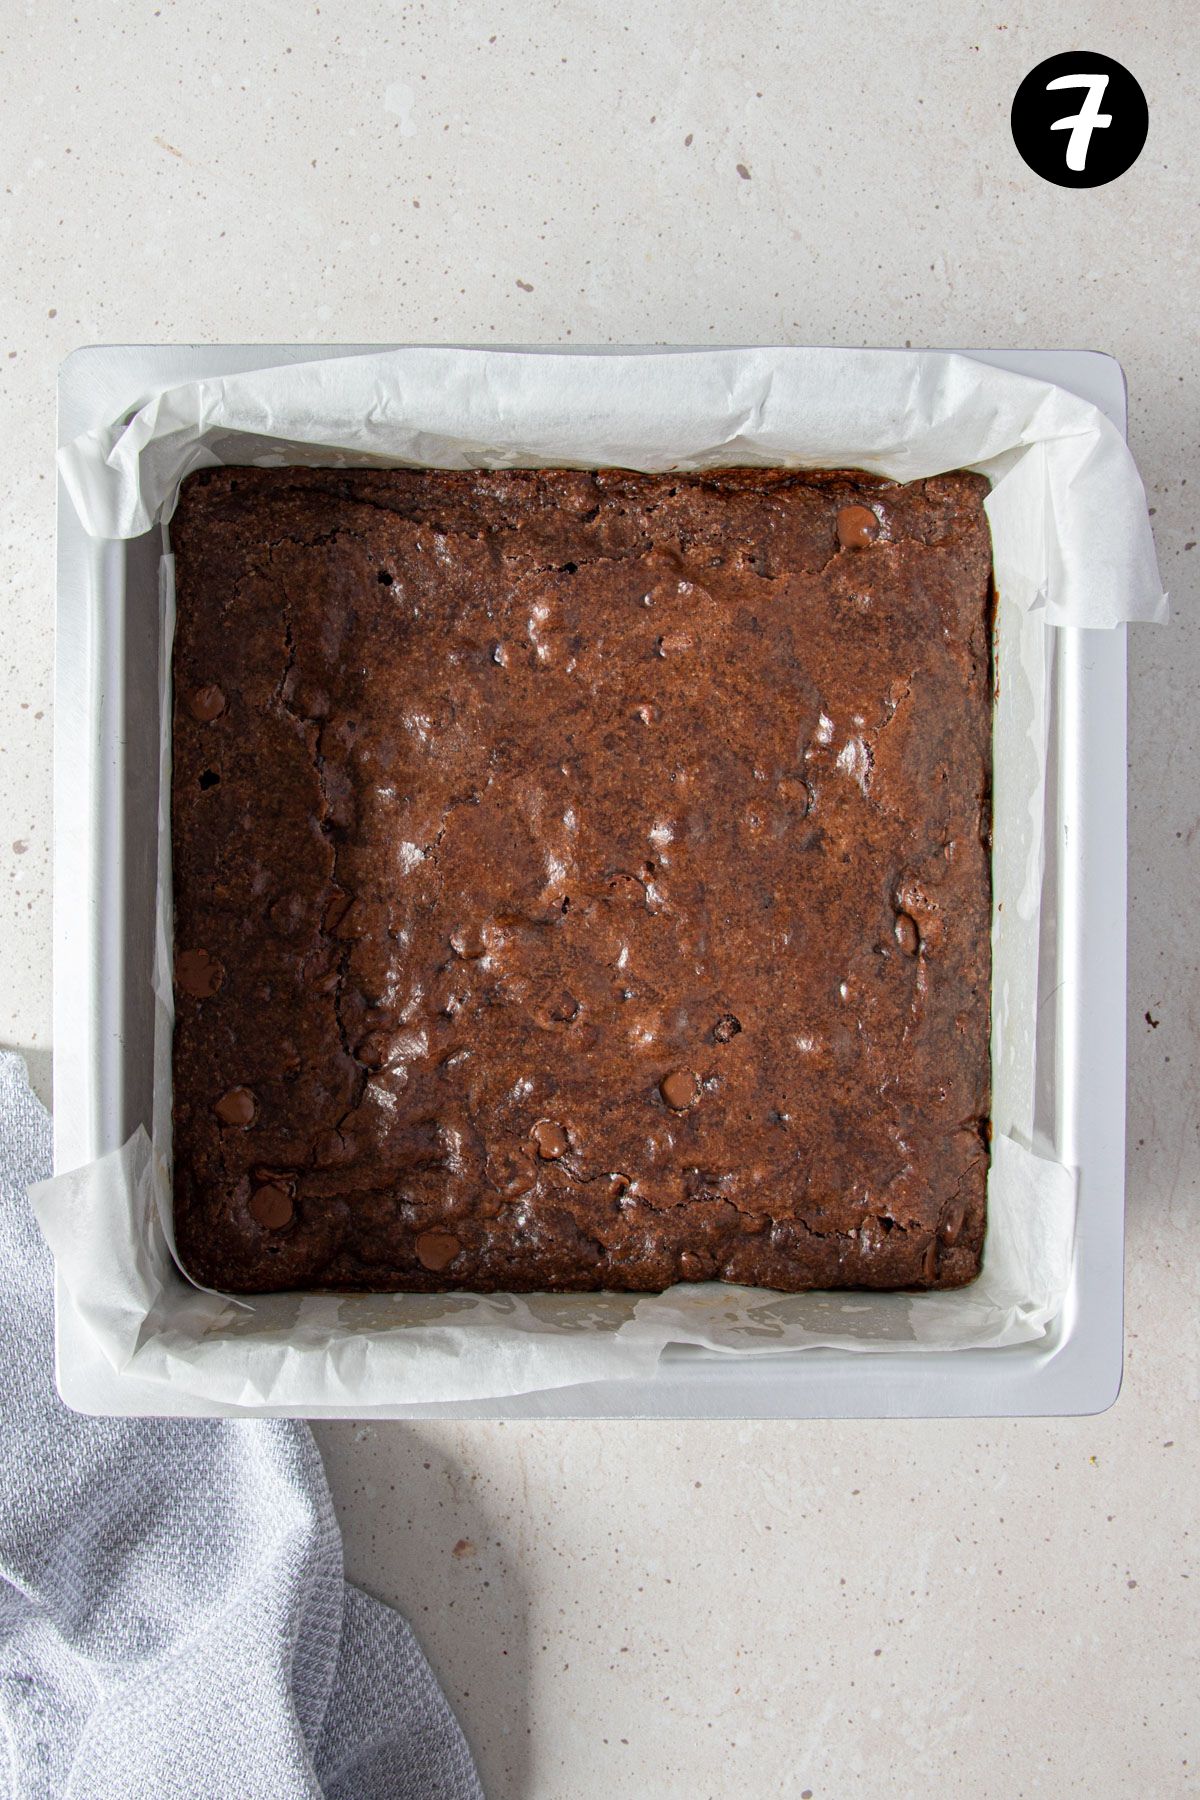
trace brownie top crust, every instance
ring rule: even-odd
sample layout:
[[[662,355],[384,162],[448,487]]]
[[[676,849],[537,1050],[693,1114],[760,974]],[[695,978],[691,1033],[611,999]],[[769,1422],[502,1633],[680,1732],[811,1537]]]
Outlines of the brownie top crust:
[[[226,468],[189,477],[170,529],[176,572],[173,834],[177,1014],[174,1052],[175,1212],[179,1255],[198,1281],[230,1292],[281,1289],[660,1290],[679,1280],[721,1279],[778,1288],[958,1286],[978,1273],[988,1158],[990,965],[991,559],[982,478],[961,473],[901,486],[852,472],[376,471]]]

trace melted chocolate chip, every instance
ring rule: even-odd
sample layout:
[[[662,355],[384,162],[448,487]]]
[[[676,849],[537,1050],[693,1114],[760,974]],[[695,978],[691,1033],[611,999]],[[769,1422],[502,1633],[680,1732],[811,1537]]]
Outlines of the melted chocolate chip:
[[[217,993],[224,979],[224,969],[204,948],[177,953],[175,965],[175,979],[177,988],[194,998],[209,998]]]
[[[355,1137],[335,1128],[321,1134],[316,1141],[313,1152],[313,1162],[318,1167],[332,1167],[350,1160],[356,1152],[357,1146]]]
[[[447,1269],[460,1253],[462,1248],[460,1240],[451,1233],[438,1229],[423,1232],[416,1238],[414,1247],[418,1260],[425,1269],[438,1274]]]
[[[489,1158],[489,1173],[496,1187],[506,1200],[515,1200],[532,1189],[536,1183],[537,1177],[533,1162],[526,1152],[518,1150],[505,1152]]]
[[[569,1138],[565,1127],[556,1121],[540,1120],[533,1128],[532,1134],[539,1156],[545,1160],[557,1160],[563,1157],[569,1148]]]
[[[355,1059],[364,1067],[374,1071],[382,1068],[387,1060],[387,1044],[382,1034],[375,1032],[369,1034],[360,1041],[355,1050]]]
[[[879,536],[880,524],[876,514],[868,507],[858,504],[850,504],[839,509],[836,520],[836,527],[839,543],[843,549],[860,550],[868,548]]]
[[[482,927],[476,924],[463,924],[450,933],[450,943],[456,954],[466,960],[475,960],[487,954],[487,946]]]
[[[669,1108],[681,1112],[687,1110],[697,1098],[698,1088],[697,1078],[691,1071],[677,1070],[665,1075],[660,1084],[660,1092],[663,1100]]]
[[[284,893],[273,901],[267,913],[272,929],[280,935],[286,937],[295,937],[308,924],[306,903],[300,896],[293,893]]]
[[[251,1216],[263,1229],[276,1230],[281,1229],[291,1222],[294,1211],[292,1198],[285,1189],[272,1185],[263,1185],[253,1191],[247,1204]]]
[[[896,940],[903,953],[910,956],[916,955],[920,946],[920,938],[917,926],[909,914],[902,912],[897,914],[894,929]]]
[[[290,702],[290,709],[299,717],[314,720],[322,720],[328,717],[331,709],[331,702],[328,692],[323,688],[313,684],[301,683],[296,688]]]
[[[246,1086],[235,1086],[226,1091],[215,1103],[214,1111],[223,1124],[232,1127],[245,1128],[254,1124],[258,1114],[258,1104],[254,1092]]]
[[[323,917],[323,928],[326,932],[333,933],[344,919],[354,903],[354,896],[338,890],[326,904]]]
[[[204,724],[213,722],[222,715],[226,708],[226,698],[220,687],[214,684],[206,684],[194,690],[188,697],[186,703],[188,710],[196,721]]]
[[[951,1247],[958,1243],[965,1219],[965,1209],[961,1203],[954,1203],[948,1208],[939,1225],[938,1236],[944,1246]]]

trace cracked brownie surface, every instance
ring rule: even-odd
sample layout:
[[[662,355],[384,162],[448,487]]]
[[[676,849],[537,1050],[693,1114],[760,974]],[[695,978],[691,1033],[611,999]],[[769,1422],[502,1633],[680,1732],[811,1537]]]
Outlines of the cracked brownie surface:
[[[177,1014],[174,1051],[175,1215],[179,1253],[194,1277],[219,1289],[663,1289],[678,1280],[723,1279],[781,1289],[961,1285],[977,1273],[983,1234],[989,1103],[990,555],[982,478],[960,473],[901,487],[855,473],[732,470],[660,477],[619,472],[224,469],[190,476],[170,528],[177,581],[173,802]]]

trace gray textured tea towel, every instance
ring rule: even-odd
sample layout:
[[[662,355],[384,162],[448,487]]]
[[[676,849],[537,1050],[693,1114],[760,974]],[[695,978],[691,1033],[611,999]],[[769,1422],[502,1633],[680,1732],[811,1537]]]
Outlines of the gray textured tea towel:
[[[344,1800],[482,1800],[466,1743],[405,1621],[344,1582],[340,1537],[318,1453],[307,1426],[285,1422],[125,1421],[78,1417],[59,1403],[52,1381],[51,1262],[27,1203],[26,1188],[50,1171],[50,1126],[16,1055],[0,1054],[0,1515],[0,1790],[18,1800],[260,1800],[323,1796]]]

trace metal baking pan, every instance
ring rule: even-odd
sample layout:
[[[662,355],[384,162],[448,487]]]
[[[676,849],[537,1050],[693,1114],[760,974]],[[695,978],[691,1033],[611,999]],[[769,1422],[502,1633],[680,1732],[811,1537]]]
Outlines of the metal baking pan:
[[[652,1380],[592,1384],[483,1402],[377,1408],[371,1416],[756,1418],[1086,1415],[1112,1404],[1121,1380],[1124,1193],[1126,880],[1126,640],[1121,626],[1111,631],[1061,630],[1054,673],[1055,900],[1040,980],[1041,1018],[1055,1053],[1058,1154],[1078,1169],[1079,1210],[1072,1278],[1063,1311],[1042,1340],[1009,1348],[877,1356],[823,1349],[748,1361],[691,1351],[665,1354]],[[60,484],[54,762],[54,1160],[59,1173],[115,1150],[150,1115],[149,1064],[157,806],[158,529],[124,543],[98,543],[86,537]],[[384,347],[382,346],[95,347],[74,352],[59,372],[59,444],[134,409],[158,390],[203,377]],[[70,1406],[102,1414],[196,1413],[223,1410],[114,1370],[99,1359],[59,1283],[56,1338],[59,1391]],[[1127,399],[1120,364],[1096,351],[967,351],[963,354],[1064,387],[1100,407],[1124,431]]]

